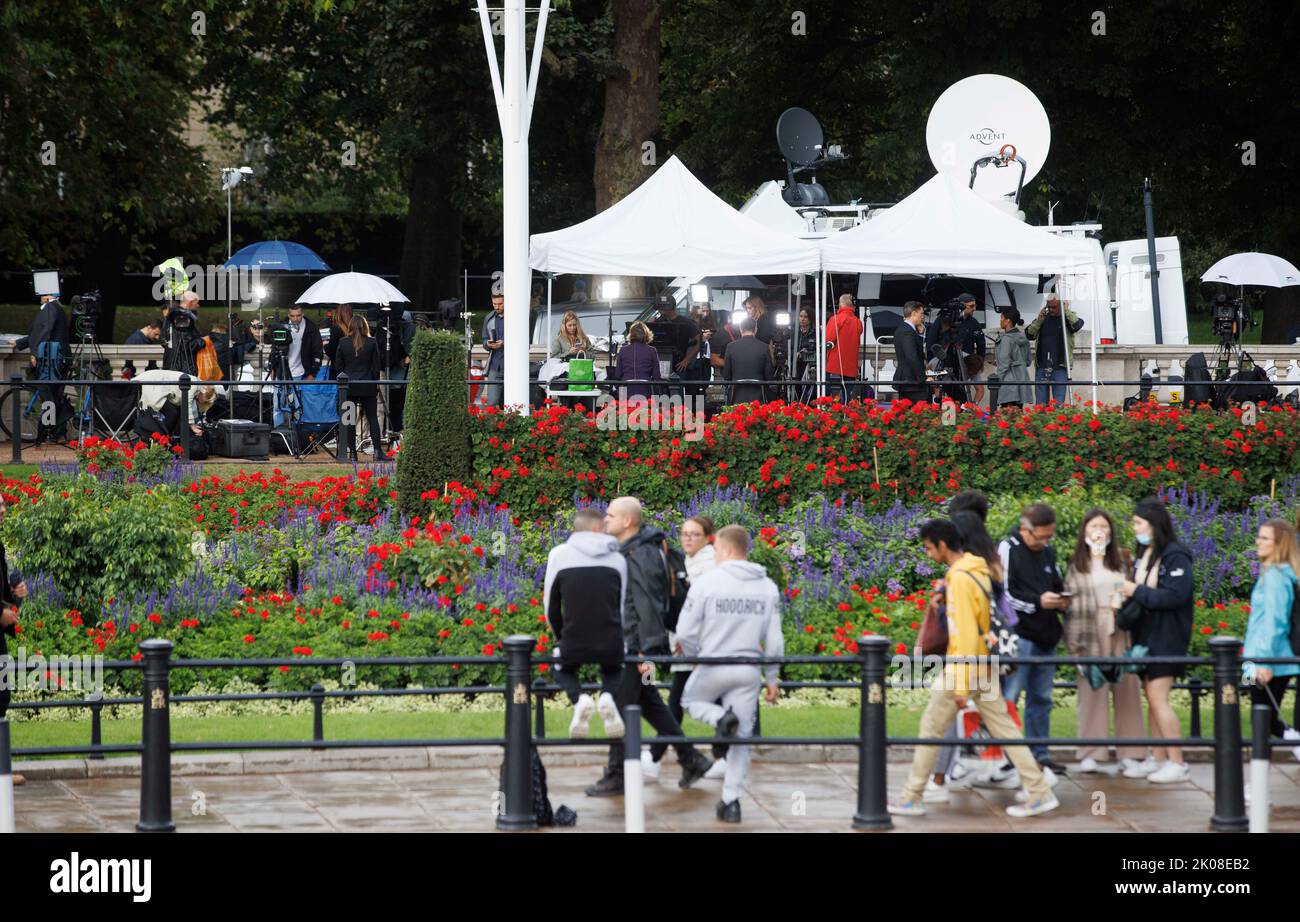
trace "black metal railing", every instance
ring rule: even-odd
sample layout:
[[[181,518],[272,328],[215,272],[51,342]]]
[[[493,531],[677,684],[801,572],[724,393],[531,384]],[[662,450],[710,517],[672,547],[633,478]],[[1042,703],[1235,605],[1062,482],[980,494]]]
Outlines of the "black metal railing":
[[[95,760],[111,753],[142,754],[142,785],[139,830],[171,830],[171,753],[205,751],[500,746],[505,750],[504,811],[497,823],[503,829],[532,828],[531,748],[607,745],[608,741],[546,738],[543,700],[559,688],[530,680],[535,666],[554,661],[534,658],[535,638],[517,634],[502,641],[507,658],[482,656],[304,659],[296,658],[171,660],[172,642],[155,638],[141,643],[142,660],[103,662],[104,669],[142,671],[143,689],[139,696],[13,703],[14,709],[89,708],[93,717],[89,746],[52,746],[12,749],[13,757],[85,754]],[[979,738],[980,746],[1172,746],[1215,750],[1215,809],[1209,825],[1221,831],[1246,827],[1241,752],[1249,744],[1258,752],[1282,741],[1242,739],[1240,640],[1221,636],[1210,641],[1211,659],[1192,657],[1028,657],[974,660],[951,659],[947,662],[975,662],[990,670],[996,665],[1126,665],[1158,663],[1212,667],[1214,680],[1208,688],[1196,680],[1185,684],[1196,696],[1189,738],[1093,738],[1063,737]],[[856,737],[756,736],[755,740],[769,746],[840,746],[857,748],[859,765],[858,802],[852,825],[865,830],[892,826],[885,805],[885,766],[890,746],[967,746],[970,740],[887,736],[886,718],[887,690],[901,686],[887,678],[890,664],[920,663],[912,658],[891,657],[889,639],[871,634],[859,640],[859,656],[721,657],[628,656],[627,662],[665,664],[838,665],[857,662],[860,671],[857,680],[783,681],[783,688],[858,688],[860,695],[860,725]],[[323,707],[328,699],[437,695],[503,695],[506,709],[503,737],[463,738],[326,740]],[[505,684],[327,691],[319,684],[305,691],[171,696],[170,679],[173,670],[299,667],[335,667],[480,665],[506,669]],[[306,699],[312,701],[312,739],[306,740],[240,741],[182,743],[171,740],[170,706],[175,703]],[[105,706],[142,705],[141,743],[102,744],[101,712]],[[1210,739],[1199,734],[1199,696],[1214,691],[1214,735]],[[713,737],[657,736],[653,743],[705,745],[715,742]],[[1255,659],[1258,664],[1300,663],[1300,658]]]

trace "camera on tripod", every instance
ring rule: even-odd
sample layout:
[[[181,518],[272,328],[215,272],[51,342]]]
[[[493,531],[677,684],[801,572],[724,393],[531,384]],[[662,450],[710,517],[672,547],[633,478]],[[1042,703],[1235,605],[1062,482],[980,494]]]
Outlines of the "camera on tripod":
[[[100,292],[98,290],[74,296],[71,300],[72,324],[74,334],[80,338],[85,338],[94,336],[102,309],[102,298]]]
[[[956,299],[951,299],[942,303],[937,307],[936,322],[942,323],[946,322],[952,326],[957,326],[961,321],[964,308],[962,302]]]
[[[1242,299],[1231,299],[1225,294],[1217,294],[1211,302],[1211,321],[1214,334],[1224,341],[1237,341],[1246,327],[1255,325]]]
[[[292,337],[288,325],[282,322],[274,322],[267,325],[265,341],[270,344],[273,355],[282,353],[287,355],[292,341]]]

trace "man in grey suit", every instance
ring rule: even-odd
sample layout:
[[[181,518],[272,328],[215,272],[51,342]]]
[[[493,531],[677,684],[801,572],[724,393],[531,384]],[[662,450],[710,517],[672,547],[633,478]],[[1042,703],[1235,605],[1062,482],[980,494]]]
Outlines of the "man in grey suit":
[[[741,338],[731,343],[726,349],[723,373],[724,379],[730,381],[743,381],[748,380],[767,381],[774,378],[775,372],[770,349],[767,344],[756,338],[756,323],[752,317],[748,317],[740,323]],[[730,389],[730,404],[736,404],[767,400],[766,389],[762,384],[735,384]]]

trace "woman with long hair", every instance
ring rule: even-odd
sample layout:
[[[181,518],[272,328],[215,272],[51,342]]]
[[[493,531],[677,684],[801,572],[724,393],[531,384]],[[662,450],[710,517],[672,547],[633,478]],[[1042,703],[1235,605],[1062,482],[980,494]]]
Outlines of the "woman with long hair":
[[[369,324],[364,316],[357,314],[350,317],[350,334],[342,338],[338,345],[335,374],[347,374],[349,382],[377,381],[380,373],[380,356],[377,342],[370,334]],[[347,398],[355,404],[359,416],[364,413],[371,437],[373,456],[376,463],[383,460],[383,432],[379,425],[377,409],[378,384],[348,383]],[[356,462],[356,425],[349,429],[348,449],[350,457]]]
[[[1271,658],[1296,656],[1290,645],[1290,627],[1292,608],[1300,578],[1300,552],[1295,529],[1285,520],[1274,518],[1261,525],[1255,542],[1261,570],[1251,594],[1251,606],[1244,646],[1243,679],[1250,686],[1252,707],[1263,704],[1269,707],[1271,718],[1270,736],[1281,738],[1295,731],[1289,731],[1280,715],[1281,702],[1292,676],[1300,673],[1300,664],[1256,664],[1252,658]]]
[[[1186,656],[1192,632],[1194,584],[1191,553],[1178,539],[1172,520],[1163,502],[1153,497],[1138,502],[1133,514],[1132,524],[1136,541],[1133,579],[1122,583],[1120,593],[1123,599],[1134,598],[1144,609],[1132,632],[1133,645],[1145,647],[1147,656]],[[1181,725],[1168,700],[1174,679],[1184,675],[1183,665],[1155,663],[1142,666],[1142,677],[1148,705],[1149,735],[1156,738],[1175,739],[1182,735]],[[1171,783],[1187,780],[1190,774],[1179,746],[1170,745],[1153,747],[1154,760],[1148,759],[1124,772],[1125,777],[1144,778],[1153,783]]]
[[[638,321],[631,325],[628,335],[628,343],[621,348],[618,354],[613,377],[619,380],[661,380],[658,352],[652,345],[653,334],[645,323]],[[630,402],[643,402],[649,398],[652,388],[650,384],[634,384],[620,388],[621,399]]]
[[[1008,306],[1001,309],[999,322],[1002,334],[998,339],[996,350],[996,363],[999,380],[998,406],[991,409],[997,410],[1007,406],[1020,408],[1026,405],[1033,405],[1035,399],[1029,369],[1031,351],[1027,337],[1022,327],[1023,321],[1017,307]]]
[[[340,370],[337,366],[337,353],[339,346],[344,339],[351,336],[354,313],[350,304],[340,304],[334,313],[329,330],[329,341],[324,350],[331,366],[330,377],[337,377]]]
[[[1069,655],[1083,657],[1122,656],[1130,647],[1129,634],[1117,628],[1115,619],[1119,606],[1119,591],[1126,578],[1131,559],[1116,539],[1117,531],[1110,515],[1104,509],[1092,508],[1085,514],[1065,577],[1065,589],[1074,596],[1064,616],[1064,639]],[[1081,738],[1102,738],[1109,735],[1111,700],[1114,711],[1116,737],[1141,737],[1143,729],[1140,686],[1136,674],[1124,673],[1112,684],[1097,666],[1080,666],[1077,684],[1077,732]],[[1101,763],[1109,761],[1109,747],[1079,747],[1077,755],[1082,773],[1099,772]],[[1117,747],[1121,769],[1130,769],[1142,763],[1148,754],[1144,746]]]
[[[551,343],[550,356],[561,358],[566,360],[577,356],[579,352],[588,353],[592,350],[591,340],[583,329],[578,316],[576,312],[570,310],[563,315],[560,327]]]

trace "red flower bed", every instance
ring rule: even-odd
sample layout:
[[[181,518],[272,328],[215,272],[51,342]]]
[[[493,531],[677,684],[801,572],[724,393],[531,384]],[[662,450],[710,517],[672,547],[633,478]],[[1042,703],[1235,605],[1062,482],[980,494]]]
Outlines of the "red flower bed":
[[[186,491],[193,504],[196,523],[211,533],[220,534],[275,522],[286,512],[306,509],[323,524],[333,521],[369,522],[396,499],[396,491],[391,489],[386,476],[375,476],[372,471],[363,470],[354,476],[324,477],[317,480],[292,480],[278,468],[268,474],[264,471],[241,472],[230,479],[211,475],[189,483]]]

